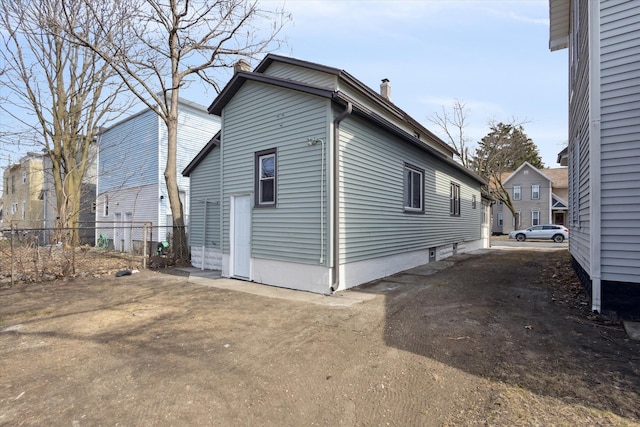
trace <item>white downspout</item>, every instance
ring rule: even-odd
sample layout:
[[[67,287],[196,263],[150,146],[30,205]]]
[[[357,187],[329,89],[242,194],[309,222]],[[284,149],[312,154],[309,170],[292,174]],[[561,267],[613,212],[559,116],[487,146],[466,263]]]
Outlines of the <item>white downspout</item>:
[[[204,200],[204,213],[203,218],[204,216],[203,229],[202,251],[202,257],[201,270],[204,270],[205,262],[205,245],[206,241],[207,219],[207,206],[208,200],[206,197]]]
[[[600,98],[601,92],[600,83],[600,17],[599,2],[587,2],[589,9],[589,23],[588,23],[590,51],[589,66],[589,148],[590,154],[589,159],[590,199],[590,238],[591,242],[590,249],[590,273],[592,284],[592,310],[600,313],[602,304],[601,297],[601,131],[601,103]]]
[[[220,158],[219,160],[220,164],[219,187],[218,201],[219,201],[218,209],[219,215],[219,234],[218,238],[220,254],[221,258],[222,258],[221,273],[225,273],[224,266],[224,200],[223,198],[224,190],[224,127],[225,120],[224,118],[225,114],[223,110],[221,116],[220,141],[219,146],[220,154]],[[228,271],[226,271],[227,275]]]
[[[340,124],[346,117],[352,113],[353,107],[352,102],[347,102],[345,109],[338,116],[334,118],[333,125],[333,138],[332,163],[333,173],[331,185],[333,193],[332,207],[333,239],[332,245],[333,255],[333,277],[332,284],[330,288],[331,292],[335,292],[340,287],[340,256],[339,252],[340,230],[340,214],[339,203],[340,199],[339,194],[339,155],[340,149],[339,144],[340,130]]]

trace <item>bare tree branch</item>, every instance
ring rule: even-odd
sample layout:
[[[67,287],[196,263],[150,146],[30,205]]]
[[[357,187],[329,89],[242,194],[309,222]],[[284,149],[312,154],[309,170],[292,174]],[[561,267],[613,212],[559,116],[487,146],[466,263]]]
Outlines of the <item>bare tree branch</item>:
[[[121,97],[123,85],[121,81],[114,79],[114,71],[93,52],[69,41],[67,30],[71,27],[76,33],[92,34],[95,22],[79,0],[4,0],[1,5],[2,49],[0,54],[6,68],[0,80],[0,85],[11,94],[0,108],[37,141],[51,161],[59,221],[57,225],[62,228],[74,227],[80,210],[80,187],[90,160],[90,147],[99,128],[117,117],[128,103]],[[63,2],[67,12],[66,19],[62,19]]]
[[[470,148],[471,138],[467,137],[465,130],[467,126],[468,109],[465,103],[456,98],[449,112],[444,105],[442,108],[442,113],[435,113],[428,118],[433,123],[439,127],[446,136],[447,141],[457,152],[460,163],[466,168],[470,168],[472,160],[470,152]]]
[[[278,45],[277,35],[290,18],[284,11],[261,9],[257,1],[239,0],[112,0],[111,18],[120,24],[113,27],[102,25],[94,28],[100,34],[92,39],[81,32],[72,33],[76,42],[92,50],[115,70],[129,90],[162,119],[167,127],[167,160],[164,173],[174,224],[174,244],[178,257],[185,261],[188,257],[183,210],[179,195],[176,166],[178,105],[180,90],[192,82],[191,77],[202,79],[218,92],[220,87],[219,79],[215,75],[215,69],[229,67],[240,58],[253,58]],[[95,0],[83,0],[88,10],[98,11],[102,3]],[[94,44],[95,39],[109,41],[103,45]]]

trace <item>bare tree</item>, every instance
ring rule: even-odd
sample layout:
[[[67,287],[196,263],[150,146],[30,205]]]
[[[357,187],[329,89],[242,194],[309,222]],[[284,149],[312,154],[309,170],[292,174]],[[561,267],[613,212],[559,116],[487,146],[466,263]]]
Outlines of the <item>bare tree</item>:
[[[179,91],[200,78],[211,85],[218,93],[221,85],[218,70],[231,67],[238,58],[253,58],[265,53],[277,41],[276,37],[290,17],[281,10],[270,11],[260,8],[257,1],[237,0],[136,0],[115,0],[108,3],[114,6],[113,15],[130,24],[127,31],[120,31],[121,27],[112,28],[102,25],[96,28],[102,33],[98,39],[110,39],[108,46],[96,45],[82,33],[75,34],[77,41],[92,49],[111,65],[134,94],[163,120],[167,128],[167,158],[164,175],[172,213],[174,232],[174,249],[178,260],[187,260],[188,256],[183,209],[180,199],[177,181],[176,159]],[[91,0],[84,0],[87,7],[99,11],[105,2]]]
[[[91,38],[95,15],[87,10],[81,0],[3,0],[1,4],[2,48],[1,56],[5,67],[0,83],[11,95],[6,98],[0,107],[22,129],[13,131],[13,135],[26,134],[40,145],[51,160],[58,216],[57,226],[61,228],[75,227],[80,213],[81,186],[90,160],[91,147],[98,128],[114,118],[114,112],[122,109],[119,103],[124,85],[101,57],[90,50],[69,41],[67,31],[70,26],[75,32]],[[92,39],[95,45],[102,44],[96,39]],[[63,2],[66,13],[66,20],[63,13]],[[104,23],[109,16],[102,16]]]
[[[467,119],[469,109],[467,108],[466,104],[456,98],[450,111],[444,105],[442,108],[442,113],[434,113],[428,118],[431,122],[439,127],[443,131],[447,138],[447,142],[458,152],[458,157],[461,164],[467,168],[471,168],[472,157],[470,151],[471,138],[466,135],[465,130],[468,124]]]

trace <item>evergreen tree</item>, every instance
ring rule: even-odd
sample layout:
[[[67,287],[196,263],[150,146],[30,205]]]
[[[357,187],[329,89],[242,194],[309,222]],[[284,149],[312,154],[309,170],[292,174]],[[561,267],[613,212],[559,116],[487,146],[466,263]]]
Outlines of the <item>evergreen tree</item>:
[[[535,144],[526,134],[521,124],[505,123],[501,122],[490,126],[491,132],[484,137],[478,144],[472,164],[474,171],[489,183],[488,192],[490,196],[502,202],[511,212],[518,224],[517,212],[513,204],[510,193],[504,186],[502,181],[506,172],[513,172],[526,161],[538,169],[543,169],[544,165]]]

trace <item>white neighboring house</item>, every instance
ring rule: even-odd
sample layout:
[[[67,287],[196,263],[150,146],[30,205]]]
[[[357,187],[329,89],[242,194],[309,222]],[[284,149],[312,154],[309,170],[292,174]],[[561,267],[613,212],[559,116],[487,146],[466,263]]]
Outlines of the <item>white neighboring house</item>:
[[[550,37],[549,46],[552,51],[567,48],[569,56],[569,120],[568,149],[560,152],[559,161],[568,165],[569,181],[569,203],[568,225],[570,229],[569,247],[574,268],[590,296],[593,310],[600,312],[613,311],[624,318],[640,318],[640,102],[640,9],[638,2],[614,0],[587,1],[569,0],[550,0]]]
[[[154,242],[166,241],[171,230],[172,220],[170,205],[164,177],[167,154],[167,132],[166,125],[155,112],[148,108],[102,131],[99,135],[98,143],[99,147],[96,209],[97,235],[105,234],[109,240],[109,246],[115,250],[127,252],[138,249],[141,242],[141,228],[143,223],[151,223],[153,230],[152,238]],[[202,148],[220,128],[220,118],[210,115],[205,107],[181,98],[178,112],[177,179],[187,226],[189,219],[189,194],[190,180],[179,173]]]

